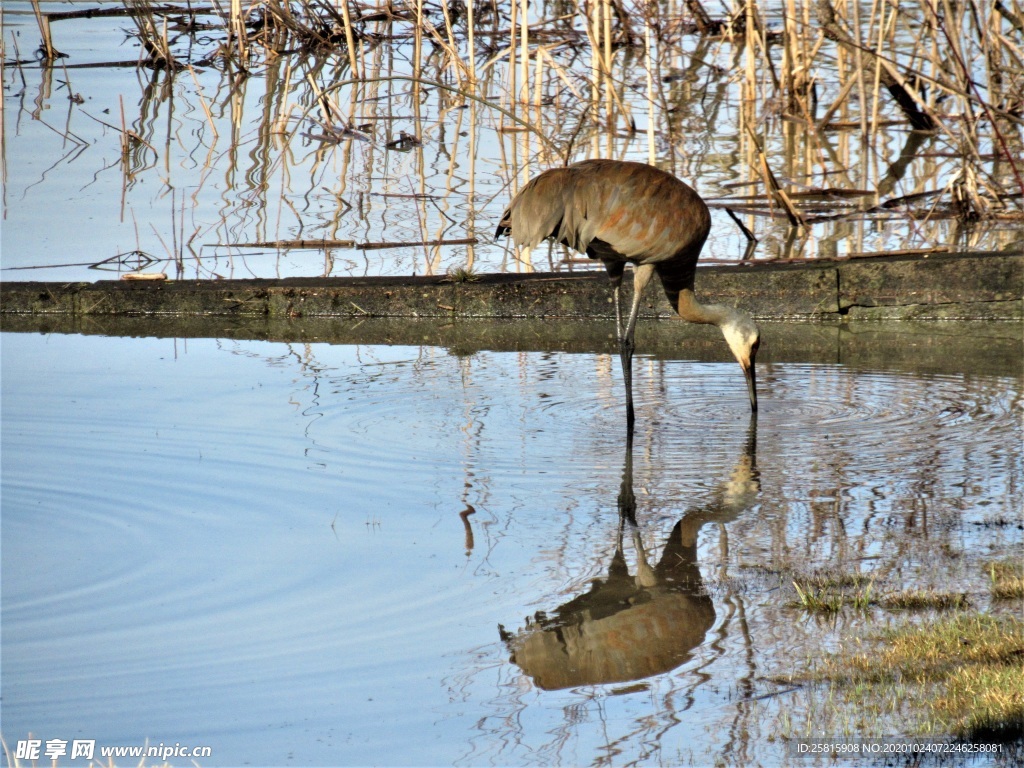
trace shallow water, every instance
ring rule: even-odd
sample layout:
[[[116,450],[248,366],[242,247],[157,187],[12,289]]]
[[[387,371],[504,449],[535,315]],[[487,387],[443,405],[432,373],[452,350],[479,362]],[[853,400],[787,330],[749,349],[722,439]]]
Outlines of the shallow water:
[[[599,345],[591,351],[450,349],[434,346],[14,333],[2,334],[3,726],[8,745],[23,737],[96,739],[98,745],[175,744],[212,747],[202,765],[420,765],[786,762],[775,716],[761,695],[785,708],[787,693],[767,679],[864,624],[884,626],[886,614],[855,614],[825,626],[786,604],[791,597],[772,571],[793,563],[871,573],[881,591],[920,585],[967,591],[978,604],[987,600],[981,559],[1008,555],[1021,545],[1020,359],[950,358],[934,334],[874,338],[870,364],[793,360],[767,345],[760,370],[761,414],[751,425],[742,376],[734,363],[640,354],[637,363],[638,425],[628,473],[617,360]],[[913,367],[899,353],[913,344],[924,350]],[[619,519],[635,505],[636,527]]]
[[[480,5],[475,60],[466,49],[465,22],[456,24],[457,55],[476,68],[477,89],[466,88],[452,61],[427,41],[418,60],[409,22],[366,21],[360,51],[363,80],[354,84],[345,49],[266,56],[263,46],[243,69],[214,55],[227,38],[223,23],[204,3],[193,20],[211,27],[187,35],[184,13],[167,18],[175,56],[192,67],[176,73],[134,65],[143,54],[133,20],[123,16],[55,20],[51,25],[54,45],[68,56],[44,67],[34,56],[40,37],[32,5],[24,0],[5,3],[3,258],[4,279],[95,280],[138,269],[189,278],[440,274],[469,266],[479,272],[592,269],[601,266],[559,249],[520,254],[492,235],[511,194],[533,174],[587,156],[648,161],[647,123],[652,125],[656,161],[717,203],[703,259],[731,263],[746,259],[812,258],[902,249],[1013,250],[1022,246],[1017,198],[991,201],[996,218],[973,222],[948,217],[948,192],[965,172],[959,121],[967,108],[942,102],[952,133],[913,134],[889,99],[870,111],[881,123],[860,138],[859,98],[840,96],[848,75],[837,73],[834,45],[821,40],[822,56],[811,65],[820,119],[834,101],[842,128],[819,130],[800,114],[784,116],[777,80],[783,45],[772,43],[757,75],[756,99],[743,83],[743,45],[677,31],[690,19],[677,5],[662,8],[665,39],[653,44],[656,111],[649,114],[643,47],[616,45],[613,60],[616,101],[591,89],[591,56],[581,12],[560,2],[531,4],[533,68],[540,45],[550,60],[537,85],[543,108],[517,104],[507,58],[510,3]],[[1020,154],[1020,126],[1006,122],[977,136],[981,193],[1021,191],[1002,155]],[[812,224],[798,231],[768,205],[748,128],[761,134],[774,173]],[[902,7],[892,36],[902,65],[919,68],[918,53],[926,3]],[[997,105],[1003,80],[991,74],[992,59],[967,50],[977,86]],[[121,2],[41,0],[43,13],[121,8]],[[339,110],[327,126],[322,123],[309,82],[329,91]],[[783,4],[764,3],[766,28],[781,32]],[[754,250],[723,207],[731,205],[760,242]],[[277,247],[273,243],[326,240],[352,245]],[[423,3],[436,30],[446,27],[438,5]],[[883,211],[874,206],[909,195],[925,196]],[[420,142],[401,151],[392,143],[405,132]],[[992,11],[992,25],[1013,40],[1008,22]],[[805,42],[816,49],[820,31],[810,19]],[[361,126],[359,135],[330,133],[349,125]],[[532,134],[502,111],[535,125]],[[859,3],[866,21],[878,4]],[[122,130],[135,136],[124,151]],[[620,101],[630,109],[630,121],[615,104]],[[477,101],[450,91],[466,89]]]

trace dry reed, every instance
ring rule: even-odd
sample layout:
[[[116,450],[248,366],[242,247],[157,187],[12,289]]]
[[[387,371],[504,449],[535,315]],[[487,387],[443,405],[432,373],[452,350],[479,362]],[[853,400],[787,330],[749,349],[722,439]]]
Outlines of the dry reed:
[[[716,198],[714,205],[727,207],[752,245],[758,218],[781,212],[790,229],[784,255],[798,258],[810,239],[809,228],[824,222],[961,220],[1021,218],[1024,96],[1024,52],[1018,40],[1023,14],[1018,4],[929,0],[899,4],[845,0],[788,0],[780,6],[738,1],[720,19],[700,0],[670,1],[662,5],[605,0],[576,4],[507,0],[502,4],[460,4],[446,0],[410,0],[402,5],[320,0],[232,2],[184,11],[145,0],[123,0],[148,67],[176,72],[187,67],[215,143],[222,112],[201,93],[195,67],[217,67],[229,79],[276,71],[286,61],[283,85],[272,87],[279,97],[267,104],[260,141],[293,143],[301,138],[339,147],[372,137],[374,121],[357,120],[358,106],[373,98],[409,99],[416,116],[426,89],[448,101],[446,111],[472,105],[470,158],[475,159],[481,122],[496,116],[513,141],[504,172],[512,192],[535,168],[573,161],[584,147],[589,155],[620,155],[635,134],[634,108],[647,114],[645,158],[691,177],[695,167],[681,139],[708,128],[733,109],[728,74],[714,61],[730,51],[739,77],[739,149],[749,194]],[[908,137],[904,153],[887,167],[870,168],[866,158],[889,156],[886,143],[900,129],[918,132],[929,152],[950,161],[929,164],[936,174],[929,189],[927,174],[893,198],[922,140]],[[123,128],[126,179],[150,164],[137,150],[156,143],[141,130]],[[388,133],[388,148],[413,150],[424,169],[422,119],[415,118],[409,141]],[[411,43],[410,74],[395,71],[380,55],[384,46]],[[50,21],[73,16],[43,13],[35,4],[45,62],[56,57]],[[238,79],[228,86],[232,148],[240,142],[242,114]],[[221,36],[214,47],[198,45],[198,32]],[[851,203],[836,197],[842,191],[859,193]],[[252,156],[272,157],[269,145]],[[418,214],[424,227],[428,212],[422,205]],[[349,100],[346,109],[325,99]],[[417,241],[441,239],[420,232]],[[430,211],[440,228],[444,216]],[[267,236],[266,242],[296,239]],[[308,127],[315,112],[320,126]]]

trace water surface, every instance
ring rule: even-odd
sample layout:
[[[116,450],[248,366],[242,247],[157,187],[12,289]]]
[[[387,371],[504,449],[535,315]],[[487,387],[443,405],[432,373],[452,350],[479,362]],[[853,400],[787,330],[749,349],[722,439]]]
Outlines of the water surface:
[[[601,342],[573,351],[400,344],[3,333],[2,525],[4,738],[95,738],[100,745],[156,743],[212,746],[204,765],[783,764],[778,714],[792,699],[772,678],[861,627],[889,622],[885,612],[846,615],[823,625],[787,604],[792,596],[773,574],[789,565],[839,568],[875,576],[879,591],[916,586],[966,591],[982,607],[987,600],[981,559],[1019,552],[1022,467],[1020,358],[951,357],[940,333],[873,335],[807,328],[805,351],[830,334],[848,359],[766,345],[760,372],[761,414],[752,425],[741,371],[716,353],[637,354],[637,433],[629,467],[617,360]]]
[[[218,51],[232,49],[219,4],[192,3],[197,13],[158,15],[181,69],[147,66],[135,21],[127,16],[57,19],[50,24],[54,46],[67,56],[49,66],[36,56],[40,34],[31,2],[5,2],[3,264],[4,279],[95,280],[138,269],[186,278],[440,274],[469,266],[480,273],[601,268],[561,248],[520,253],[491,237],[512,192],[540,171],[592,156],[649,161],[675,173],[713,203],[713,229],[703,253],[704,262],[814,258],[905,249],[1020,250],[1020,181],[1012,161],[1024,142],[1019,124],[1007,119],[991,125],[992,109],[1014,112],[1016,53],[995,54],[1001,40],[1017,39],[1007,19],[992,9],[954,8],[962,21],[960,50],[983,105],[962,103],[959,72],[920,57],[948,47],[957,22],[935,23],[932,3],[906,3],[887,17],[885,51],[906,78],[940,79],[925,95],[945,123],[936,133],[914,133],[884,90],[878,100],[850,90],[849,58],[822,37],[810,2],[794,3],[797,47],[810,57],[795,68],[815,84],[801,106],[787,106],[783,3],[761,3],[767,47],[745,50],[742,34],[731,39],[695,35],[685,3],[626,4],[632,28],[615,25],[609,83],[594,85],[595,60],[582,8],[558,1],[530,3],[529,82],[540,106],[518,102],[522,71],[507,58],[514,2],[482,3],[477,10],[474,49],[469,50],[467,22],[460,13],[449,38],[440,3],[416,3],[393,12],[373,13],[375,3],[359,4],[357,74],[343,43],[322,47],[291,38],[270,56],[260,20],[267,4],[247,4],[253,54],[244,61],[223,58]],[[798,231],[766,196],[758,147],[763,145],[772,171],[809,223]],[[336,5],[297,2],[288,6],[300,25],[331,28]],[[121,9],[121,2],[41,0],[42,13]],[[424,7],[429,26],[454,46],[450,55],[407,18],[412,7]],[[986,200],[979,219],[957,216],[961,186]],[[876,40],[878,3],[859,1],[866,39]],[[642,17],[651,18],[651,105]],[[723,208],[730,206],[759,241],[755,249]],[[325,90],[337,107],[326,121],[316,103]],[[717,18],[725,17],[721,4],[706,4]]]

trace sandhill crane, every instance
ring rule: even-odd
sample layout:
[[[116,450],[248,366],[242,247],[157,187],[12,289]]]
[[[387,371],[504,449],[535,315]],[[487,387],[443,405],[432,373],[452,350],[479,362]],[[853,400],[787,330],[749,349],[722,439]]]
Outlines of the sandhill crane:
[[[642,163],[595,159],[545,171],[528,182],[512,199],[497,227],[496,237],[508,232],[517,245],[534,248],[548,237],[603,262],[613,286],[617,330],[627,399],[627,423],[631,429],[634,421],[631,362],[635,347],[634,334],[643,290],[656,271],[672,307],[685,321],[717,325],[745,374],[752,411],[757,412],[755,358],[760,339],[758,327],[748,313],[725,305],[700,305],[693,292],[698,257],[711,227],[708,206],[692,188],[667,172]],[[634,293],[628,320],[623,327],[620,299],[621,284],[626,263],[634,264]]]

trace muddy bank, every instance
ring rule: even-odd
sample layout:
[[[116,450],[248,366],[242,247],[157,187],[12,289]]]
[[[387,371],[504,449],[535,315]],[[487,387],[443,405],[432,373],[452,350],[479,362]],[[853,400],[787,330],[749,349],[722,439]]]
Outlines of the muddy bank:
[[[613,311],[607,278],[602,274],[535,273],[526,275],[481,275],[463,283],[442,277],[296,278],[275,280],[169,281],[101,281],[93,283],[9,282],[0,286],[2,314],[137,315],[316,317],[435,317],[451,318],[610,317]],[[703,301],[742,306],[760,319],[834,320],[932,319],[1017,320],[1024,318],[1024,253],[935,254],[928,257],[879,257],[868,259],[704,268],[698,272],[697,291]],[[670,317],[672,313],[660,290],[648,289],[644,317]]]

